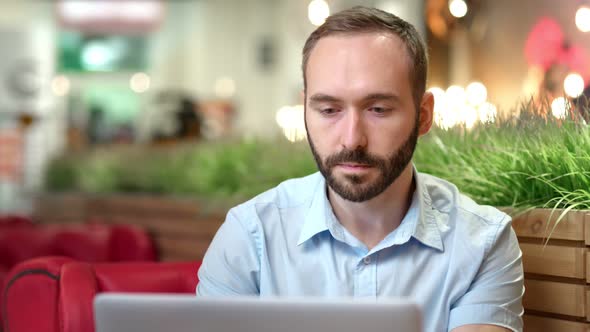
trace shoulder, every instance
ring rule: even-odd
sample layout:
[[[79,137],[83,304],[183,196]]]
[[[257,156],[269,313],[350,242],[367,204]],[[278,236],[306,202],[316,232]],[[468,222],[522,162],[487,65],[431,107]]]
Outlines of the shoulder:
[[[323,178],[319,172],[317,172],[307,176],[286,180],[275,187],[266,191],[243,203],[233,208],[241,211],[250,209],[253,207],[263,205],[273,205],[279,208],[287,208],[300,205],[310,200],[318,186],[323,184]]]
[[[321,173],[317,172],[307,176],[286,180],[275,187],[266,191],[243,203],[231,209],[228,214],[237,219],[253,219],[263,221],[268,218],[264,216],[272,211],[278,211],[288,209],[295,209],[300,207],[309,205],[314,196],[315,192],[324,185],[324,180]]]
[[[419,173],[423,188],[426,193],[426,199],[430,199],[432,208],[438,212],[443,218],[438,221],[443,223],[443,227],[448,230],[450,234],[454,234],[453,238],[461,238],[468,242],[472,241],[475,243],[480,242],[485,245],[486,251],[490,248],[500,233],[511,225],[511,217],[505,213],[492,206],[478,204],[471,198],[461,193],[455,185],[447,181],[428,174]]]

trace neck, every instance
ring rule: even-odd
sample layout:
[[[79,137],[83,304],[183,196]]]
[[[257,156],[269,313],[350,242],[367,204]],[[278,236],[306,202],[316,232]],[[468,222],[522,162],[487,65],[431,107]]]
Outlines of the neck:
[[[409,208],[415,187],[413,176],[413,170],[411,162],[393,183],[383,192],[377,196],[367,201],[361,202],[353,202],[346,200],[341,197],[330,188],[328,188],[328,198],[335,214],[341,224],[353,235],[362,242],[370,249],[375,246],[400,225]]]

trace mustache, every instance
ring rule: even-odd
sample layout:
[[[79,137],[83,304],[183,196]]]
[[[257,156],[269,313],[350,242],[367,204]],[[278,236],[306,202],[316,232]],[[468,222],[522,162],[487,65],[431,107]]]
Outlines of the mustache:
[[[359,149],[355,150],[350,150],[346,149],[341,151],[326,158],[325,163],[326,167],[330,168],[342,163],[355,163],[362,164],[370,166],[380,166],[385,164],[385,161],[378,157],[374,156],[370,154],[364,150]]]

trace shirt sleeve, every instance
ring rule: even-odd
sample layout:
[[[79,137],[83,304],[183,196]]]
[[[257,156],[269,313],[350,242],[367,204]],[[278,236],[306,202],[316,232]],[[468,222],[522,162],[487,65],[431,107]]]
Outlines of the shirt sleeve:
[[[522,298],[524,291],[524,276],[521,258],[522,254],[514,231],[511,226],[509,216],[499,224],[499,229],[492,238],[490,249],[484,259],[477,274],[467,292],[454,303],[451,307],[448,330],[450,331],[458,326],[470,324],[488,324],[500,326],[515,331],[522,331],[523,327],[522,317],[523,313]]]
[[[196,290],[197,296],[221,296],[244,295],[259,295],[259,289],[260,261],[257,254],[256,229],[250,229],[238,219],[235,209],[231,209],[228,214],[225,221],[218,230],[205,255],[198,273],[199,281]]]

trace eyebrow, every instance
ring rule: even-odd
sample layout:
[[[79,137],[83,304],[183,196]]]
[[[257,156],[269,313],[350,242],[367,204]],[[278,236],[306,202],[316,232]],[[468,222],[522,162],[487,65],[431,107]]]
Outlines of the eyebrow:
[[[383,93],[374,93],[368,95],[363,98],[364,101],[393,101],[398,102],[400,98],[396,95],[395,94]]]
[[[326,94],[318,93],[318,94],[311,95],[309,99],[310,103],[333,102],[337,102],[341,101],[341,100],[337,98]]]
[[[372,93],[363,97],[362,99],[364,102],[371,101],[391,101],[398,102],[400,98],[397,95],[388,93]],[[335,97],[327,94],[317,93],[308,98],[310,103],[333,102],[340,102],[341,99]]]

